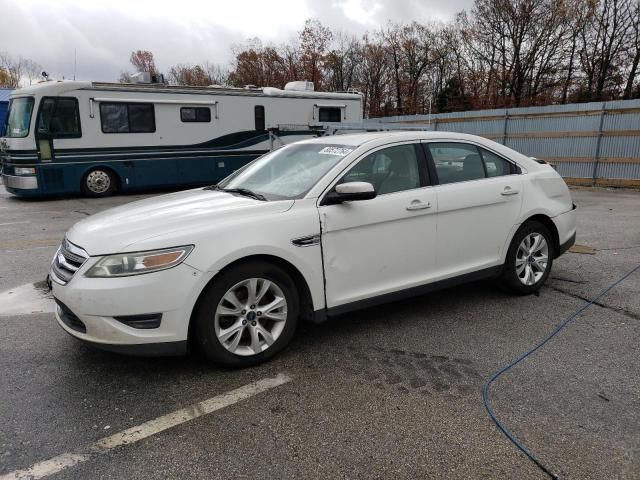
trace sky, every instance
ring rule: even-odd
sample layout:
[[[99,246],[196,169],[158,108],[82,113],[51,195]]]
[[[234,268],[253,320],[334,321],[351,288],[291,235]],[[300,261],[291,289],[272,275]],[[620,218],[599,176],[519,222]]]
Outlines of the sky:
[[[0,0],[0,52],[29,58],[41,64],[52,78],[72,78],[74,74],[74,54],[76,58],[76,79],[81,80],[116,81],[122,72],[132,71],[128,60],[132,50],[152,50],[159,70],[166,71],[171,65],[209,62],[225,65],[232,60],[232,46],[242,44],[251,38],[258,37],[265,43],[279,44],[295,38],[307,18],[317,18],[326,26],[356,35],[383,27],[387,22],[432,21],[446,21],[453,18],[458,11],[471,8],[471,0],[210,0]]]

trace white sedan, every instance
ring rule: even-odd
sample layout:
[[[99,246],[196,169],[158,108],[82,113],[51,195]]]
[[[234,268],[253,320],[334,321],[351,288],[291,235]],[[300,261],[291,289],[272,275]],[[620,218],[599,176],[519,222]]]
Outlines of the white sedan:
[[[213,361],[232,366],[245,366],[265,361],[284,348],[292,338],[299,318],[319,322],[327,317],[477,279],[499,276],[517,294],[537,292],[548,277],[553,261],[574,243],[576,215],[568,187],[553,168],[482,137],[442,132],[393,132],[324,137],[292,144],[265,155],[242,168],[217,185],[147,199],[102,212],[77,223],[68,232],[53,261],[50,272],[53,294],[58,305],[56,317],[61,327],[74,337],[108,350],[151,355],[187,352],[189,346],[198,347]]]

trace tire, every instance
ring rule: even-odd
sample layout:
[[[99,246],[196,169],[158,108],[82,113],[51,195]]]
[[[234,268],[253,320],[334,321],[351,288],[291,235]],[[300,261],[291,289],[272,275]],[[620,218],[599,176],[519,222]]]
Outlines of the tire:
[[[505,263],[503,267],[502,278],[503,282],[512,292],[523,295],[534,293],[540,289],[550,274],[554,255],[554,246],[552,234],[546,226],[536,220],[524,223],[514,236],[508,250]]]
[[[82,193],[86,196],[97,198],[111,196],[117,189],[117,177],[112,171],[106,168],[97,167],[92,169],[83,176],[81,186]]]
[[[299,311],[299,296],[294,283],[288,273],[276,265],[263,261],[251,261],[234,267],[215,278],[204,291],[194,316],[194,343],[209,361],[230,367],[239,368],[256,365],[267,361],[287,346],[295,332]],[[253,298],[259,299],[253,305],[249,296],[250,291],[256,292]],[[270,311],[265,310],[269,305],[273,306]]]

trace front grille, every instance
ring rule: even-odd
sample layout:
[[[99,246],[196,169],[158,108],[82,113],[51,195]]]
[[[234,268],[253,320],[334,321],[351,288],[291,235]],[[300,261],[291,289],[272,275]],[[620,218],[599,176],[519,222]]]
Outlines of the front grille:
[[[74,330],[82,333],[86,333],[86,327],[84,323],[64,304],[55,298],[56,303],[58,307],[58,313],[62,321],[70,328]]]
[[[51,267],[51,276],[53,280],[62,285],[66,285],[72,278],[76,272],[82,265],[86,261],[89,256],[83,249],[71,243],[65,238],[55,255]]]

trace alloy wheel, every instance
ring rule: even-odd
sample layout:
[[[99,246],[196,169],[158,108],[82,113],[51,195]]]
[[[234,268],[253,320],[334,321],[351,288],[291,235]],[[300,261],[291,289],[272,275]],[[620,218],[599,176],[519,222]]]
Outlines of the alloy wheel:
[[[548,244],[545,238],[542,234],[534,232],[524,237],[518,248],[516,255],[515,264],[516,275],[522,284],[529,286],[535,285],[544,275],[548,265],[549,257],[549,249]]]
[[[284,330],[287,317],[287,301],[281,288],[273,281],[262,278],[251,278],[242,281],[230,288],[220,300],[215,311],[214,326],[216,336],[223,347],[234,354],[242,356],[249,356],[258,354],[268,349],[278,338]]]

